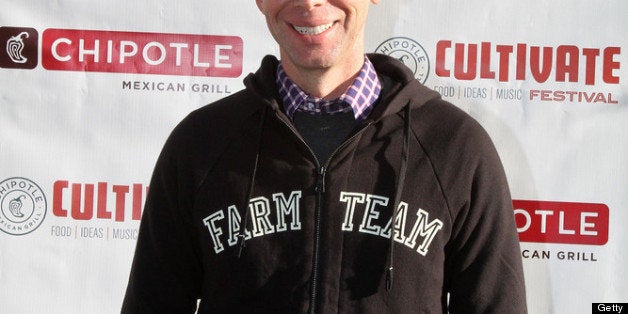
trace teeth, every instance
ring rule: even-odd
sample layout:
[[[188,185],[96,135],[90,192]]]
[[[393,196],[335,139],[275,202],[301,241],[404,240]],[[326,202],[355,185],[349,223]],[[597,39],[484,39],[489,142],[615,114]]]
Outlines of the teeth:
[[[293,25],[294,29],[301,34],[306,35],[317,35],[321,33],[330,28],[333,24],[333,22],[328,24],[316,26],[317,27],[303,27],[295,26]]]

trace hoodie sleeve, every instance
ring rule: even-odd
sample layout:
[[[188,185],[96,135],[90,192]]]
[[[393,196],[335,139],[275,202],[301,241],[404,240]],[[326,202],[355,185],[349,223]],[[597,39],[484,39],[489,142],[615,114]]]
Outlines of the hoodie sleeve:
[[[202,279],[202,272],[199,254],[196,249],[195,237],[192,233],[193,228],[186,204],[190,191],[182,177],[181,164],[177,157],[181,155],[175,136],[171,135],[158,160],[152,178],[142,219],[133,263],[121,313],[194,313]]]
[[[525,289],[521,256],[511,198],[504,170],[495,148],[488,134],[477,121],[452,104],[436,99],[418,108],[414,125],[418,125],[416,133],[432,164],[450,214],[449,237],[445,246],[444,293],[449,298],[442,301],[451,313],[526,313]]]
[[[486,133],[476,122],[468,121],[460,124],[460,141],[456,146],[463,162],[457,161],[462,168],[451,178],[454,182],[449,190],[453,224],[451,236],[447,251],[446,272],[446,285],[450,294],[449,305],[449,313],[526,313],[526,304],[523,274],[519,243],[510,193],[503,168],[493,144]]]

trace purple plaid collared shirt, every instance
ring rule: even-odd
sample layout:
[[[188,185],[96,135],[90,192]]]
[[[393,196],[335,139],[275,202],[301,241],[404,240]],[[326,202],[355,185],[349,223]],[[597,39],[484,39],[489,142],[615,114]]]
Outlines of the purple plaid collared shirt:
[[[350,87],[339,98],[328,101],[321,98],[308,95],[302,90],[288,77],[280,63],[277,69],[276,82],[279,89],[279,93],[283,100],[284,109],[287,116],[292,119],[296,111],[306,112],[312,114],[332,114],[346,112],[353,110],[354,116],[357,121],[361,121],[365,119],[371,111],[381,91],[381,85],[374,68],[369,59],[365,56],[365,61],[363,66],[358,75]]]

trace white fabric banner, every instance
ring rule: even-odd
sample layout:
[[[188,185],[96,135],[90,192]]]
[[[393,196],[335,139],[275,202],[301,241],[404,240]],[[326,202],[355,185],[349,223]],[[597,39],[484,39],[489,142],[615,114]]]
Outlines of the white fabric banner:
[[[152,169],[161,148],[172,128],[190,111],[242,89],[242,79],[257,68],[263,55],[279,52],[254,1],[71,1],[0,0],[0,247],[0,313],[119,313],[128,277],[141,214]],[[366,52],[379,52],[398,58],[414,71],[417,79],[477,119],[490,134],[497,147],[508,175],[522,248],[530,313],[590,313],[592,304],[628,302],[628,233],[623,226],[628,219],[628,123],[628,57],[628,1],[547,0],[534,3],[490,0],[482,1],[383,1],[372,9],[367,31]]]

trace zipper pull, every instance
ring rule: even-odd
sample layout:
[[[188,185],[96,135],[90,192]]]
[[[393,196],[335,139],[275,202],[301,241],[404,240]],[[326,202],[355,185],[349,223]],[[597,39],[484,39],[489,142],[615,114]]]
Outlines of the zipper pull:
[[[326,168],[323,166],[321,166],[318,170],[317,182],[316,183],[315,191],[319,193],[324,193],[325,191],[325,180]]]

